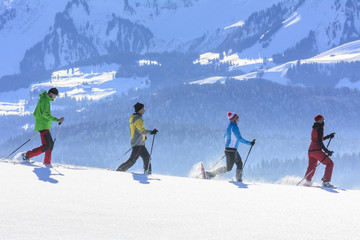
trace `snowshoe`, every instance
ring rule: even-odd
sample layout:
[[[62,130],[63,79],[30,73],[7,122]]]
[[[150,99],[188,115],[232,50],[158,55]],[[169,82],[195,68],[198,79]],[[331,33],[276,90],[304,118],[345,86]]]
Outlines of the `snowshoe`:
[[[201,163],[201,177],[204,179],[208,179],[208,177],[203,164],[201,161],[200,165]]]

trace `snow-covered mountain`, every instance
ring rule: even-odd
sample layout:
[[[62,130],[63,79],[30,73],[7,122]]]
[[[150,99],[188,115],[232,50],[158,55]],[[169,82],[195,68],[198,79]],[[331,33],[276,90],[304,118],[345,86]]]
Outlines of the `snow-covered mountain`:
[[[108,63],[134,64],[134,60],[140,60],[142,54],[168,51],[197,52],[201,54],[211,51],[220,55],[218,64],[236,64],[227,57],[232,54],[241,61],[245,59],[258,59],[263,62],[254,66],[238,66],[238,71],[253,72],[255,67],[267,68],[290,61],[311,58],[330,49],[358,39],[360,30],[359,3],[354,0],[323,0],[319,1],[299,0],[242,1],[169,0],[139,2],[126,0],[122,1],[108,0],[104,1],[80,0],[63,1],[55,4],[38,0],[2,1],[0,8],[0,35],[1,43],[0,47],[1,57],[0,76],[22,73],[21,78],[31,79],[41,72],[52,71],[65,67],[74,67]],[[1,81],[12,81],[13,78],[5,78]]]
[[[265,10],[254,13],[246,20],[243,26],[227,36],[227,38],[221,47],[224,50],[232,49],[241,53],[241,57],[254,57],[258,56],[270,58],[274,56],[278,62],[299,59],[304,57],[308,58],[313,54],[318,54],[345,43],[359,39],[360,20],[359,16],[360,2],[353,0],[321,0],[317,1],[305,0],[290,0],[278,3]]]
[[[12,160],[1,160],[0,165],[1,196],[0,201],[0,233],[3,239],[26,239],[30,240],[55,239],[164,239],[261,239],[292,239],[296,240],[309,239],[344,239],[353,240],[358,239],[360,212],[358,206],[360,192],[356,190],[311,188],[291,185],[276,184],[267,184],[247,181],[239,183],[225,179],[217,181],[174,177],[154,174],[150,176],[136,173],[123,173],[98,169],[56,164],[51,167],[45,167],[38,163],[31,165],[24,165]],[[291,184],[296,182],[300,179],[292,179]]]
[[[323,52],[333,47],[357,39],[359,26],[358,3],[352,0],[314,1],[299,0],[275,1],[261,1],[255,4],[247,0],[222,2],[214,1],[148,1],[144,3],[133,1],[116,1],[108,0],[104,2],[79,0],[74,0],[57,5],[35,1],[4,1],[1,7],[2,25],[0,34],[8,39],[8,43],[20,43],[18,38],[27,37],[27,45],[19,47],[24,51],[20,68],[24,72],[36,69],[50,69],[102,56],[115,55],[124,51],[143,53],[148,51],[189,50],[203,51],[219,48],[224,51],[241,52],[241,56],[248,58],[277,56],[277,61],[283,61],[301,53],[306,55]],[[25,20],[28,25],[26,35],[18,29],[24,26]],[[305,51],[300,42],[308,39]],[[46,12],[45,16],[38,17],[40,12]],[[2,52],[11,54],[13,49]]]
[[[65,65],[95,58],[101,56],[112,56],[124,51],[142,53],[148,51],[159,51],[184,50],[187,43],[194,39],[198,38],[207,32],[212,34],[248,17],[254,11],[268,7],[281,0],[264,1],[254,4],[249,0],[218,2],[220,1],[188,0],[157,0],[145,1],[125,0],[121,1],[113,0],[100,1],[84,0],[59,1],[55,3],[47,1],[35,0],[15,0],[11,1],[2,1],[0,8],[0,27],[1,51],[1,62],[6,62],[0,70],[0,76],[23,72],[33,71],[37,69],[50,69]],[[213,18],[214,14],[221,17]]]

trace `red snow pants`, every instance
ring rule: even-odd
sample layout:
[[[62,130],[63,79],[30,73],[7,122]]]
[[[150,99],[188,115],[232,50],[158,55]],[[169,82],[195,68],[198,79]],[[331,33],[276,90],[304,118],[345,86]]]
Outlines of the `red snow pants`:
[[[334,163],[333,162],[323,151],[319,150],[317,151],[308,152],[309,162],[307,170],[305,175],[307,180],[310,181],[315,173],[317,164],[318,164],[318,161],[322,161],[322,164],[326,165],[325,170],[324,176],[322,177],[322,181],[330,182],[331,180]]]
[[[26,154],[29,159],[39,155],[44,152],[45,152],[45,155],[43,164],[51,164],[51,155],[53,147],[53,141],[49,130],[42,130],[44,131],[40,131],[41,140],[42,144],[41,146],[36,148],[32,150],[27,152]]]

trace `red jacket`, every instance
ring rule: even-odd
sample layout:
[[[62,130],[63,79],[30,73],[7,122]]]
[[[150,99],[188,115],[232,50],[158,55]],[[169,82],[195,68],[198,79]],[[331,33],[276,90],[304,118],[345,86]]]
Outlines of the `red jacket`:
[[[311,134],[311,142],[309,148],[309,152],[318,151],[324,150],[324,152],[328,152],[329,151],[325,146],[323,143],[323,140],[327,139],[329,137],[327,135],[324,139],[324,123],[314,123]]]

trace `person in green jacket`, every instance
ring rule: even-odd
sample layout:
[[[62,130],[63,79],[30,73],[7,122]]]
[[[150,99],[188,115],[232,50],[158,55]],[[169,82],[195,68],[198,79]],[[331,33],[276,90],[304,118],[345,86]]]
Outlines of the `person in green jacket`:
[[[31,158],[41,154],[41,153],[45,152],[45,155],[43,164],[47,165],[51,165],[51,154],[53,147],[53,140],[51,136],[50,131],[51,125],[53,121],[61,123],[64,121],[64,118],[62,117],[59,119],[51,115],[50,106],[50,101],[54,101],[58,95],[58,91],[56,88],[52,88],[47,92],[45,91],[39,95],[40,98],[34,111],[33,115],[35,119],[35,131],[39,131],[40,133],[42,145],[32,150],[22,154],[23,161],[27,161]]]

